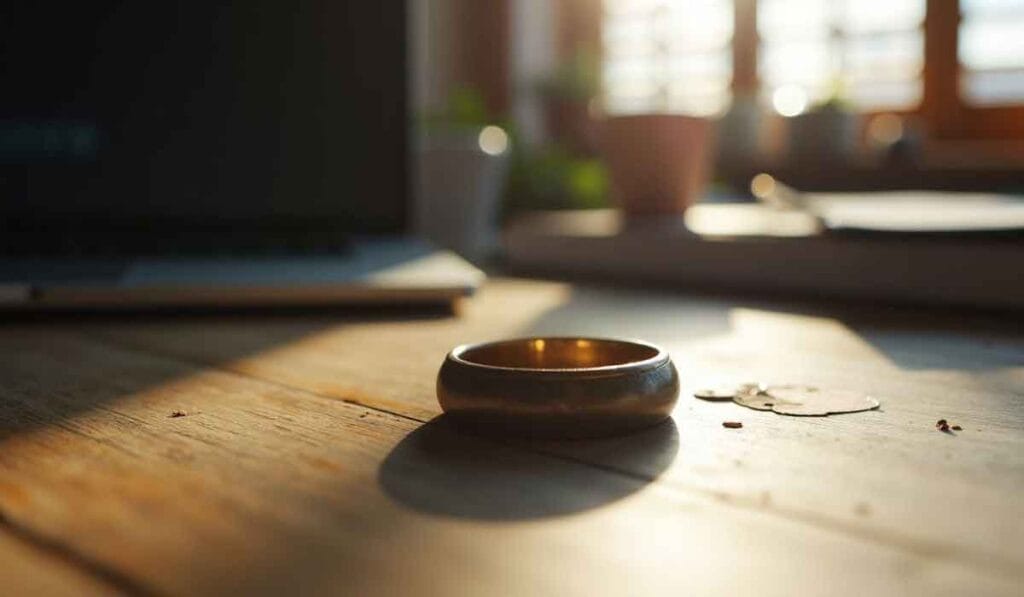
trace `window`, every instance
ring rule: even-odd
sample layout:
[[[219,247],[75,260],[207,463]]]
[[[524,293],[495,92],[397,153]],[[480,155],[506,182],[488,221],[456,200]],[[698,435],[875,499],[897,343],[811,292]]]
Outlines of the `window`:
[[[760,0],[757,7],[758,31],[761,42],[759,50],[759,76],[762,86],[762,96],[767,100],[772,99],[777,110],[787,115],[800,111],[805,105],[839,98],[865,109],[904,109],[916,107],[922,98],[924,0]]]
[[[605,109],[611,113],[658,111],[709,115],[723,110],[731,100],[732,53],[733,19],[732,2],[728,0],[606,0],[603,33],[604,57],[603,72]]]
[[[602,30],[604,107],[609,114],[658,111],[709,115],[727,108],[734,96],[754,97],[783,115],[795,115],[816,104],[835,98],[866,112],[898,112],[916,115],[932,139],[1024,139],[1024,0],[606,0],[602,3],[580,0],[577,5],[603,6]]]
[[[960,94],[968,105],[985,106],[1019,103],[1024,97],[1024,0],[960,0],[961,19],[959,29],[958,60],[961,68],[960,81]]]

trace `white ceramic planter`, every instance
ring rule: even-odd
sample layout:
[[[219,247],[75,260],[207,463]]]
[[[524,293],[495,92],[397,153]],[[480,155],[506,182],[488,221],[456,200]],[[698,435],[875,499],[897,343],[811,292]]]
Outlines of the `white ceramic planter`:
[[[417,183],[414,219],[416,232],[441,247],[449,249],[476,263],[486,261],[497,249],[499,242],[498,221],[500,202],[508,166],[508,151],[495,152],[495,147],[483,143],[490,153],[481,148],[481,130],[435,131],[422,135],[418,141],[414,157]]]

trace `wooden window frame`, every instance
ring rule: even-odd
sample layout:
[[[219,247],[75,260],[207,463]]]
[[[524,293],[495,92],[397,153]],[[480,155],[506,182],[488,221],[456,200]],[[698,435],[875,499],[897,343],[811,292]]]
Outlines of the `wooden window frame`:
[[[960,20],[959,0],[926,0],[926,13],[924,25],[924,49],[923,94],[919,106],[909,110],[885,110],[864,112],[867,117],[880,113],[894,113],[918,117],[926,126],[931,140],[940,144],[947,141],[1004,141],[1002,148],[1017,156],[1024,155],[1024,105],[981,107],[968,105],[960,95],[960,66],[958,58],[958,35]],[[734,96],[750,96],[758,91],[760,83],[757,70],[759,43],[757,28],[757,0],[734,0],[733,77],[731,85]],[[602,2],[598,0],[558,0],[559,33],[558,46],[561,57],[566,58],[582,47],[599,53],[602,46],[600,29],[602,16]],[[1015,143],[1021,147],[1011,147]]]
[[[938,139],[1024,139],[1024,105],[981,107],[971,106],[964,101],[960,92],[960,76],[961,70],[958,58],[959,29],[961,14],[958,0],[928,0],[925,27],[925,70],[924,74],[925,92],[920,112],[929,124],[933,135]]]

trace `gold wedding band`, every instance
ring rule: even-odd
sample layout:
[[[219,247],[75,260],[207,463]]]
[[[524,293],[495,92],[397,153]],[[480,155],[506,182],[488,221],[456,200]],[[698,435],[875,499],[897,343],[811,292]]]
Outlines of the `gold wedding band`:
[[[641,341],[592,338],[553,337],[516,339],[457,347],[448,354],[438,374],[437,394],[442,409],[455,425],[478,433],[556,438],[581,438],[626,433],[659,423],[669,416],[678,398],[679,386],[678,374],[667,352],[657,346]]]

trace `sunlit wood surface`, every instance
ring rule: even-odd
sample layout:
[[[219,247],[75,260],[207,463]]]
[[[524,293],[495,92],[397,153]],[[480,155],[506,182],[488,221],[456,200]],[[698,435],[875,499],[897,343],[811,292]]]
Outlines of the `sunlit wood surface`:
[[[460,318],[437,314],[344,312],[6,320],[0,328],[0,594],[162,594],[689,595],[1024,595],[1024,332],[1018,317],[704,296],[496,279],[463,307]],[[644,338],[667,347],[679,366],[684,389],[672,423],[635,436],[600,441],[519,443],[459,436],[439,420],[433,379],[445,352],[457,343],[536,334],[579,334]],[[871,392],[883,402],[879,411],[819,418],[796,418],[694,400],[689,391],[716,381],[801,382]],[[940,417],[964,428],[954,436],[934,429]],[[743,421],[743,429],[722,428],[725,420]]]

